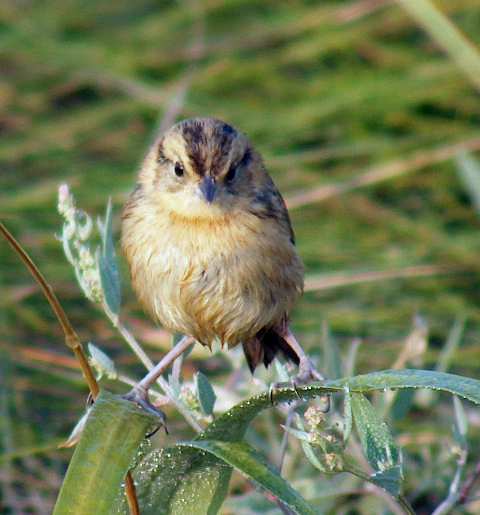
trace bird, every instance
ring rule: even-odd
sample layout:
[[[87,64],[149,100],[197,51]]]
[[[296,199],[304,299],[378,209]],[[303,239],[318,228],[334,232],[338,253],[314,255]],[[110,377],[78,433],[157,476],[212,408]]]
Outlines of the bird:
[[[295,246],[295,237],[285,202],[265,168],[262,158],[245,134],[229,124],[215,118],[192,118],[177,123],[158,138],[148,152],[139,170],[136,187],[130,195],[122,213],[121,245],[129,267],[133,289],[145,311],[172,334],[179,333],[211,349],[212,343],[218,341],[229,348],[241,344],[251,373],[259,364],[270,365],[277,354],[299,366],[299,373],[291,379],[296,385],[323,379],[290,331],[289,312],[293,303],[302,293],[304,284],[304,266]]]

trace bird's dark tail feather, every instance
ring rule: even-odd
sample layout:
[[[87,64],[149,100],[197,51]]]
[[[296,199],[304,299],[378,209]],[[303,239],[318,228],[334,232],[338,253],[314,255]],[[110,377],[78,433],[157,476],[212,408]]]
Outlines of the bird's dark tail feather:
[[[258,332],[254,338],[243,343],[243,348],[247,363],[251,372],[253,373],[258,364],[262,363],[267,367],[273,360],[278,353],[287,361],[291,361],[297,365],[299,364],[299,358],[283,337],[279,334],[274,329],[270,328]]]

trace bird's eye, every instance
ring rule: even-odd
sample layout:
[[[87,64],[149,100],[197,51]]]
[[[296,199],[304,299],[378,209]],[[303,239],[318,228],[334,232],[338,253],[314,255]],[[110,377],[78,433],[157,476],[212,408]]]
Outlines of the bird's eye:
[[[232,166],[231,166],[227,173],[225,177],[225,181],[227,182],[231,182],[235,178],[237,170],[236,167]]]
[[[184,170],[183,166],[180,162],[176,162],[174,166],[174,170],[177,177],[182,177],[184,174]]]

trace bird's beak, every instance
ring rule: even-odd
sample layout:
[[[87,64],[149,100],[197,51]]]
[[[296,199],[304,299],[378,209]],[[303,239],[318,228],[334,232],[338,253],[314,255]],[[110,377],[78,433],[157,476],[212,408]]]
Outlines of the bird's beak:
[[[214,178],[207,173],[202,179],[199,185],[199,189],[205,201],[209,204],[211,203],[215,195],[217,187]]]

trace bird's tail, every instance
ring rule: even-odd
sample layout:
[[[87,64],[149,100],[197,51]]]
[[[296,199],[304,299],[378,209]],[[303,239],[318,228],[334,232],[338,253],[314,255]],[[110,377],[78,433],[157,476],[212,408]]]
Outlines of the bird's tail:
[[[247,363],[251,372],[253,373],[258,364],[262,363],[267,367],[273,360],[278,353],[287,361],[291,361],[297,365],[299,364],[299,357],[281,335],[273,329],[269,328],[258,332],[255,337],[247,341],[242,344]]]

